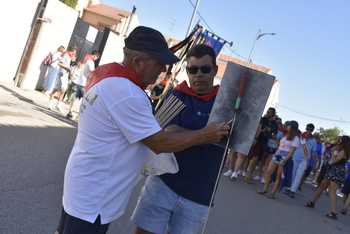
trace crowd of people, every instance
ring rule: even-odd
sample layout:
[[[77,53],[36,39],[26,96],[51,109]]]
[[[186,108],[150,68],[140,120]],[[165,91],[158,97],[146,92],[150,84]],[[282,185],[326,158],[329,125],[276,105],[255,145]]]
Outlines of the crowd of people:
[[[350,191],[350,175],[349,171],[350,167],[350,138],[347,136],[338,136],[337,141],[333,144],[321,141],[319,132],[314,132],[315,128],[314,123],[307,124],[304,132],[300,132],[298,122],[294,120],[286,122],[282,125],[282,119],[277,116],[274,108],[269,108],[264,117],[262,117],[248,156],[233,151],[229,152],[226,163],[227,170],[223,175],[234,180],[238,179],[238,175],[243,175],[244,179],[247,183],[252,184],[254,180],[260,180],[264,187],[256,192],[259,194],[267,194],[267,198],[274,199],[276,192],[285,189],[284,193],[294,198],[297,190],[302,190],[302,186],[307,178],[312,172],[314,177],[312,183],[317,185],[317,189],[312,199],[303,205],[306,207],[314,207],[317,200],[322,193],[329,194],[331,206],[331,212],[323,215],[333,219],[337,219],[336,192],[340,190],[343,194],[343,205],[342,214],[346,214],[350,203],[349,195]],[[269,188],[272,181],[274,182],[273,187],[270,193]],[[257,169],[256,175],[252,180],[252,173]],[[263,177],[259,178],[262,172]]]
[[[214,78],[218,70],[215,51],[210,46],[202,44],[194,46],[187,52],[185,60],[189,84],[185,81],[178,85],[170,85],[169,81],[172,74],[168,72],[165,79],[159,82],[148,95],[145,91],[150,84],[155,84],[160,74],[168,71],[166,66],[178,62],[179,58],[170,51],[162,34],[151,28],[140,26],[135,28],[125,40],[124,57],[123,62],[101,65],[95,69],[93,62],[101,56],[96,50],[82,61],[78,61],[76,67],[70,66],[77,49],[75,45],[69,46],[68,51],[62,52],[57,63],[59,70],[51,95],[48,108],[52,110],[54,93],[60,91],[56,109],[61,111],[61,105],[66,90],[71,89],[66,98],[71,107],[66,117],[72,118],[72,107],[81,99],[78,126],[78,133],[65,170],[61,217],[55,234],[82,233],[106,233],[111,222],[119,218],[124,212],[136,180],[151,151],[157,154],[173,151],[180,170],[176,174],[167,173],[147,177],[131,219],[135,226],[135,234],[159,233],[197,233],[203,225],[215,194],[217,175],[223,172],[222,162],[225,158],[224,149],[211,143],[218,142],[229,134],[230,126],[224,123],[213,123],[206,125],[220,85],[214,86]],[[318,134],[313,132],[315,128],[313,124],[308,124],[304,133],[299,132],[299,123],[293,120],[282,123],[282,119],[277,117],[275,108],[269,108],[259,124],[248,156],[230,150],[227,159],[229,170],[223,174],[235,181],[242,174],[246,182],[252,184],[254,180],[263,182],[264,186],[258,193],[274,199],[277,191],[286,188],[285,193],[292,197],[315,168],[319,170],[316,180],[320,184],[312,200],[303,205],[313,208],[321,193],[328,188],[331,200],[332,212],[324,216],[336,219],[335,194],[336,188],[343,184],[344,202],[341,213],[345,214],[350,203],[350,174],[345,180],[346,166],[350,152],[350,138],[344,135],[339,142],[327,148],[322,153],[322,146]],[[154,116],[159,100],[166,100],[173,96],[187,105],[162,129]],[[270,181],[274,181],[273,190],[268,194]],[[252,177],[257,166],[257,175]]]

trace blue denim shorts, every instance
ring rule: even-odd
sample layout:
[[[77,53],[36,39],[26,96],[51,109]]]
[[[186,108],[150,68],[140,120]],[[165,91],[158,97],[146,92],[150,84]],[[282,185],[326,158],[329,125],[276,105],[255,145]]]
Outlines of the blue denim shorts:
[[[289,152],[280,150],[278,150],[278,151],[273,157],[274,162],[277,164],[279,164],[279,162],[280,162],[287,156]]]
[[[143,187],[135,209],[131,218],[132,222],[137,226],[147,231],[158,234],[164,234],[166,229],[168,229],[169,233],[184,234],[198,233],[204,222],[207,214],[208,206],[202,205],[189,200],[178,195],[174,192],[157,176],[149,176],[146,181],[144,187]]]
[[[85,86],[77,85],[76,84],[77,88],[75,98],[78,98],[79,99],[83,97],[84,95],[85,90]]]

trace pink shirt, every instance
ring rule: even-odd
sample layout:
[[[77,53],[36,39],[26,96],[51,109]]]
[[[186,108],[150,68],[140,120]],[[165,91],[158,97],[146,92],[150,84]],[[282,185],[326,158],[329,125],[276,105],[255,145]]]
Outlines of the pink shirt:
[[[289,152],[290,151],[292,146],[297,147],[298,147],[299,143],[299,137],[297,136],[294,137],[293,141],[290,141],[286,139],[286,136],[284,136],[280,141],[279,151],[280,150]]]

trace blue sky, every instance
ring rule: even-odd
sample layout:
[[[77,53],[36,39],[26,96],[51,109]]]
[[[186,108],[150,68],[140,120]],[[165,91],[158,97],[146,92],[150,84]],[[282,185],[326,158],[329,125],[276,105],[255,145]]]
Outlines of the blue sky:
[[[293,119],[299,122],[301,131],[305,129],[306,123],[314,123],[316,127],[330,128],[337,127],[350,134],[350,30],[350,0],[289,0],[284,1],[276,0],[248,0],[244,1],[234,0],[219,0],[213,1],[201,0],[199,5],[194,24],[201,18],[200,24],[224,39],[235,44],[229,49],[225,49],[223,53],[247,61],[260,25],[263,33],[278,33],[273,36],[267,35],[260,38],[256,44],[253,57],[253,63],[272,69],[272,73],[280,82],[279,102],[277,106],[277,113],[284,121]],[[166,35],[181,40],[185,38],[192,16],[196,0],[178,0],[174,1],[154,0],[99,0],[102,3],[131,12],[134,5],[141,25],[152,27]]]

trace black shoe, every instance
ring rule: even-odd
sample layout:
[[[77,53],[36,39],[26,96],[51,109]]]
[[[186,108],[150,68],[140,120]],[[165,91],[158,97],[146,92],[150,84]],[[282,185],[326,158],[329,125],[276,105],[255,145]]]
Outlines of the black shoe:
[[[74,116],[70,113],[69,113],[65,116],[69,119],[72,119],[73,117]]]
[[[301,191],[302,190],[301,187],[298,187],[298,190]]]
[[[294,192],[290,192],[289,196],[292,198],[294,198]]]
[[[284,193],[284,194],[289,195],[290,194],[290,190],[288,188]]]

